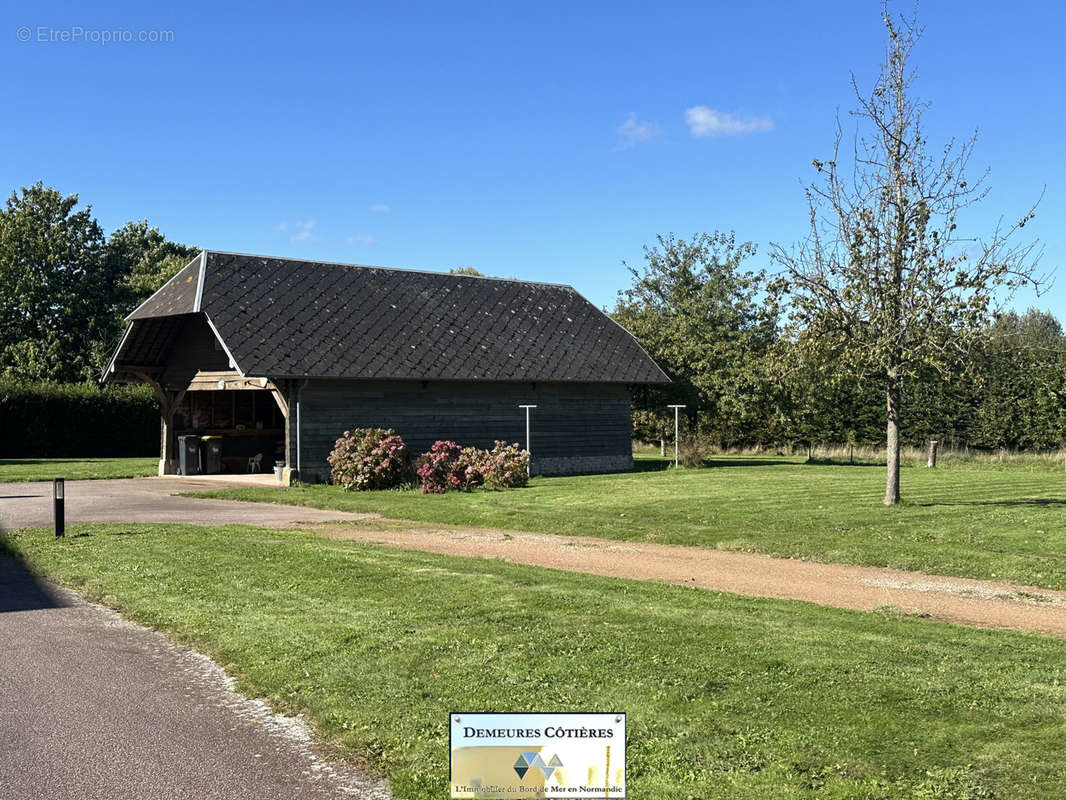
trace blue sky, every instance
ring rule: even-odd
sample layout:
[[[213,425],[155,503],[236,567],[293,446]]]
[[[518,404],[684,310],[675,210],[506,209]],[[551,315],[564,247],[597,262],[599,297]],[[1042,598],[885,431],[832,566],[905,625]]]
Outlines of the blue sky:
[[[806,233],[802,181],[812,179],[811,158],[829,155],[836,114],[852,108],[849,73],[869,87],[884,51],[878,2],[767,3],[413,2],[287,4],[61,4],[46,2],[8,4],[0,41],[10,109],[0,132],[0,189],[6,191],[41,180],[90,204],[107,230],[144,217],[173,239],[216,249],[428,269],[471,265],[488,274],[573,284],[598,305],[609,305],[630,279],[621,262],[640,263],[642,246],[660,233],[729,230],[761,247],[751,266],[768,266],[768,242],[792,243]],[[1036,219],[1026,230],[1043,242],[1045,269],[1057,268],[1066,257],[1066,170],[1062,151],[1066,118],[1061,32],[1066,25],[1062,4],[1019,0],[1012,2],[926,2],[920,14],[927,33],[915,56],[919,94],[933,103],[926,120],[933,145],[981,129],[974,165],[991,167],[991,194],[963,226],[977,234],[1021,214],[1047,188]],[[1045,297],[1020,296],[1018,306],[1036,304],[1066,319],[1065,271]],[[92,42],[111,31],[168,31],[163,42]]]

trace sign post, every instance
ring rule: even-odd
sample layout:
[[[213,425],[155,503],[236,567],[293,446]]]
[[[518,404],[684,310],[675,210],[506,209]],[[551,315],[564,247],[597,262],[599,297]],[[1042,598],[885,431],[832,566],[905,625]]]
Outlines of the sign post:
[[[668,405],[668,407],[674,409],[675,413],[675,438],[674,442],[675,446],[675,470],[679,465],[679,446],[678,442],[679,438],[679,409],[686,408],[686,405]]]
[[[531,461],[532,457],[531,444],[531,409],[537,408],[537,405],[518,405],[519,408],[525,409],[526,419],[526,450],[530,456],[529,463],[527,463],[527,475],[531,475]]]

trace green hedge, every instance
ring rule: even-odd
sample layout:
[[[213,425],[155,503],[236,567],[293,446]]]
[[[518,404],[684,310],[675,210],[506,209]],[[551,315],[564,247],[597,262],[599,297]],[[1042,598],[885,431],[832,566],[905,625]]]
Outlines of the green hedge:
[[[13,458],[74,457],[142,457],[158,454],[160,426],[158,404],[150,388],[144,385],[102,387],[92,384],[35,383],[0,379],[0,457]]]

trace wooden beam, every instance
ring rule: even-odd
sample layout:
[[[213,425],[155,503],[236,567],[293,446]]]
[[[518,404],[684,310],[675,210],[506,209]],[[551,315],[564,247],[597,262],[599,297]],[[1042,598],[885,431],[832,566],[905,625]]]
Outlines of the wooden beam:
[[[155,378],[148,374],[141,372],[134,372],[133,374],[141,380],[150,385],[162,408],[166,405],[167,399],[162,386]]]
[[[265,378],[241,376],[234,371],[199,371],[190,379],[186,389],[193,391],[213,391],[272,390],[276,388],[272,382]]]
[[[288,403],[282,392],[276,388],[272,388],[270,391],[283,415],[287,420],[289,413],[289,408]]]

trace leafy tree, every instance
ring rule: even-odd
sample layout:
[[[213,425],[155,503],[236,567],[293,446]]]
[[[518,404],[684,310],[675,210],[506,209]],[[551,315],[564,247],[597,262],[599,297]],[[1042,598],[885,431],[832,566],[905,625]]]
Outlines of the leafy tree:
[[[91,378],[94,369],[93,356],[94,344],[107,339],[112,320],[107,310],[112,303],[114,275],[100,265],[105,238],[89,207],[77,211],[78,195],[64,195],[39,183],[12,194],[0,214],[0,314],[5,322],[0,328],[0,369],[5,376],[28,379],[73,381]]]
[[[775,315],[760,295],[764,273],[741,270],[743,262],[756,253],[753,243],[737,244],[733,233],[698,234],[689,240],[659,235],[656,246],[643,249],[646,263],[641,271],[629,266],[634,281],[632,287],[619,293],[613,317],[632,333],[674,382],[665,390],[647,392],[646,408],[661,413],[666,402],[686,404],[691,428],[700,418],[703,430],[723,441],[739,441],[764,424],[766,409],[765,387],[760,384],[758,363],[775,336]]]
[[[638,396],[632,416],[633,437],[642,442],[651,443],[659,443],[665,449],[665,443],[673,442],[675,433],[673,415],[667,414],[660,403],[658,408],[649,408],[647,403]]]
[[[774,439],[778,441],[816,443],[875,442],[881,435],[872,433],[869,386],[838,369],[831,350],[820,340],[810,340],[805,330],[794,336],[782,336],[772,347],[766,360],[767,366],[776,382],[775,403],[773,422]]]
[[[1058,321],[1050,314],[1029,309],[1023,316],[1013,312],[1002,315],[990,328],[979,352],[975,353],[963,382],[974,389],[972,403],[967,415],[967,436],[970,442],[982,447],[1039,450],[1062,445],[1066,423],[1066,338]]]
[[[886,405],[887,470],[884,503],[893,504],[900,500],[899,465],[903,383],[931,369],[943,375],[975,345],[996,300],[1003,300],[1018,286],[1034,280],[1033,244],[1011,246],[1012,236],[1033,216],[1031,210],[1010,228],[995,228],[987,239],[962,239],[957,230],[960,212],[985,197],[984,176],[971,183],[965,176],[975,143],[975,136],[937,152],[928,150],[921,118],[927,106],[911,98],[913,75],[908,62],[921,33],[913,20],[894,21],[886,10],[884,18],[888,39],[886,59],[873,90],[864,95],[852,77],[858,107],[853,113],[859,127],[850,161],[842,164],[840,125],[832,158],[812,162],[820,178],[807,189],[811,227],[809,238],[796,250],[774,245],[773,256],[782,269],[773,289],[791,300],[792,322],[835,349],[840,366],[859,376],[877,377],[883,387]]]
[[[0,215],[0,311],[6,323],[0,328],[0,375],[33,380],[78,381],[95,379],[103,367],[122,328],[122,317],[165,282],[195,255],[196,249],[168,241],[146,222],[129,222],[106,239],[89,206],[78,210],[78,195],[65,195],[39,183],[12,194]]]
[[[472,266],[465,266],[461,267],[453,268],[449,270],[449,274],[484,277],[483,273],[482,273]]]

